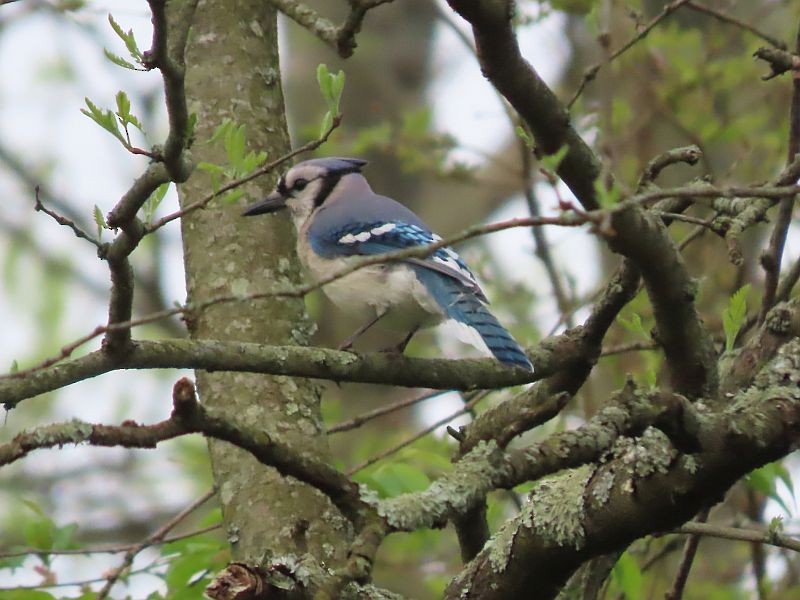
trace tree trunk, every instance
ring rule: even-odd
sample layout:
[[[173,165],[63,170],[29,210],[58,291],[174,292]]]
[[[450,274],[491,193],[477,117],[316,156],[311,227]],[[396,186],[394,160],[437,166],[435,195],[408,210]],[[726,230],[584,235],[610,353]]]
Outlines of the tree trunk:
[[[276,14],[267,4],[258,0],[212,0],[199,3],[187,50],[187,93],[190,110],[198,116],[193,156],[196,162],[226,163],[222,142],[206,143],[224,118],[246,126],[248,150],[265,150],[270,161],[289,151],[278,60]],[[260,464],[251,455],[223,442],[209,441],[212,467],[234,560],[257,563],[270,553],[309,552],[327,564],[335,564],[343,558],[346,524],[323,495]],[[215,199],[207,208],[190,213],[182,221],[188,301],[195,303],[223,295],[263,292],[280,282],[299,280],[299,270],[294,251],[294,235],[287,217],[241,218],[243,202],[229,204]],[[243,426],[262,428],[283,441],[326,459],[329,455],[320,415],[318,386],[310,381],[240,373],[212,373],[197,371],[197,384],[202,402],[208,408]],[[289,344],[306,343],[312,331],[300,299],[268,299],[253,302],[218,304],[193,317],[189,325],[193,339],[218,339]],[[210,178],[199,169],[181,189],[182,207],[211,191]],[[275,181],[274,175],[245,186],[245,198],[251,200],[267,193]]]

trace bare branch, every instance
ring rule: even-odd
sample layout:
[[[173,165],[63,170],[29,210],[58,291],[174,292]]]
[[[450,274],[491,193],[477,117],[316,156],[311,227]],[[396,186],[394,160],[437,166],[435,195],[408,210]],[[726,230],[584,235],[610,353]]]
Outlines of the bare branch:
[[[754,543],[763,543],[790,550],[800,553],[800,540],[782,533],[770,531],[730,527],[691,521],[677,528],[673,533],[705,536]]]
[[[780,199],[776,223],[772,230],[768,248],[761,258],[761,264],[765,272],[765,282],[761,308],[759,314],[759,323],[764,321],[768,312],[776,302],[776,295],[785,243],[791,223],[796,196],[792,194]],[[796,158],[800,149],[800,69],[794,69],[792,82],[793,90],[789,118],[789,130],[787,163],[791,164]],[[800,25],[796,35],[795,52],[800,55]]]
[[[352,468],[347,471],[347,475],[351,476],[360,471],[394,454],[418,440],[458,417],[470,412],[476,405],[480,401],[485,398],[488,393],[484,391],[470,394],[467,398],[463,407],[447,416],[440,419],[408,438]]]
[[[665,600],[681,600],[686,583],[699,546],[700,536],[696,534],[692,534],[686,541],[683,552],[673,584],[671,588],[665,595]],[[697,518],[698,522],[704,523],[708,517],[708,508],[699,514]]]
[[[57,213],[43,205],[40,198],[40,185],[35,185],[35,203],[34,210],[43,212],[52,218],[59,224],[70,228],[78,238],[85,239],[99,249],[102,244],[97,240],[82,230],[80,226],[70,219]]]
[[[307,456],[299,454],[261,429],[245,431],[209,413],[196,400],[192,381],[184,378],[176,382],[173,393],[173,413],[169,419],[148,426],[125,422],[119,426],[96,425],[76,420],[21,433],[9,442],[0,446],[0,466],[19,460],[34,450],[68,444],[88,443],[92,445],[110,447],[151,448],[164,441],[192,433],[201,433],[206,436],[226,441],[247,451],[264,464],[278,469],[282,474],[294,477],[315,487],[330,497],[332,502],[356,525],[361,521],[365,505],[360,498],[357,486],[332,467]]]
[[[378,6],[391,2],[393,0],[350,0],[350,12],[343,23],[338,26],[298,0],[268,0],[273,6],[337,51],[342,58],[347,58],[351,56],[356,46],[355,36],[360,30],[364,17],[369,10]]]
[[[421,359],[383,353],[357,354],[321,348],[294,346],[274,346],[242,342],[174,339],[155,341],[135,341],[127,354],[115,356],[101,350],[17,378],[9,377],[0,380],[0,400],[7,410],[13,408],[19,401],[112,371],[124,369],[140,369],[185,368],[218,371],[248,372],[389,385],[417,388],[468,390],[501,388],[529,383],[552,373],[575,358],[557,354],[559,344],[552,344],[546,349],[535,350],[530,353],[538,368],[535,374],[520,368],[511,368],[493,359]]]
[[[573,96],[567,104],[567,108],[571,108],[584,90],[587,84],[594,80],[602,67],[612,62],[642,40],[662,21],[671,14],[686,4],[691,0],[674,0],[664,6],[661,12],[643,27],[639,30],[637,34],[630,39],[618,49],[611,54],[604,62],[596,64],[586,70],[582,80],[578,88]]]
[[[436,397],[447,392],[440,390],[429,390],[424,392],[378,408],[358,416],[352,419],[337,424],[327,429],[326,433],[329,435],[355,429],[366,423],[384,415],[392,413]]]
[[[176,527],[194,511],[201,506],[217,492],[212,489],[201,496],[150,535],[146,539],[130,548],[126,553],[120,565],[113,569],[105,575],[106,582],[97,594],[96,600],[103,600],[107,598],[113,586],[133,563],[134,559],[141,551],[150,546],[161,543],[170,531]]]
[[[88,547],[64,549],[26,548],[9,552],[0,552],[0,559],[11,558],[32,555],[48,555],[52,556],[73,555],[110,554],[117,554],[127,552],[138,546],[141,542],[133,544],[121,544]],[[195,537],[203,534],[218,530],[222,527],[219,523],[184,533],[165,537],[151,543],[145,547],[160,545]]]
[[[690,0],[686,3],[686,7],[701,13],[709,15],[724,23],[730,24],[754,35],[764,40],[776,48],[782,50],[786,50],[787,46],[784,42],[758,29],[751,24],[741,20],[725,12],[698,2],[694,0]]]

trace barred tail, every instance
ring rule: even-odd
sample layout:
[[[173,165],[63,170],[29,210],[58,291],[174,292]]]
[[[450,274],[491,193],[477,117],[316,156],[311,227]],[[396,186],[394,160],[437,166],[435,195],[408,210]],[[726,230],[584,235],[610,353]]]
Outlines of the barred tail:
[[[417,272],[421,280],[443,309],[447,317],[462,325],[462,332],[468,334],[461,339],[466,342],[481,347],[483,344],[496,359],[503,363],[533,371],[533,365],[519,345],[507,330],[503,327],[474,293],[464,289],[463,285],[443,275],[425,270],[426,272]]]

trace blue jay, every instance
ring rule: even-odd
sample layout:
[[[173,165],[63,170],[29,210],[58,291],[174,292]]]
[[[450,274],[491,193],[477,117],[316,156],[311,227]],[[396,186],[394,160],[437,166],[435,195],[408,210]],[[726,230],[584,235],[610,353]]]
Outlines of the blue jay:
[[[247,216],[269,213],[288,207],[297,231],[297,250],[300,261],[312,280],[316,281],[352,263],[358,256],[375,255],[440,241],[414,213],[398,202],[373,192],[361,172],[366,160],[330,157],[303,161],[291,168],[278,182],[275,190],[267,197],[250,205],[243,214]],[[365,324],[344,343],[345,348],[378,320],[392,328],[410,333],[401,346],[401,350],[418,328],[435,325],[449,319],[463,326],[464,340],[488,351],[503,363],[533,370],[532,364],[517,343],[485,306],[488,302],[475,277],[456,252],[444,246],[424,258],[409,258],[399,262],[367,266],[324,286],[323,291],[338,307],[363,319]]]

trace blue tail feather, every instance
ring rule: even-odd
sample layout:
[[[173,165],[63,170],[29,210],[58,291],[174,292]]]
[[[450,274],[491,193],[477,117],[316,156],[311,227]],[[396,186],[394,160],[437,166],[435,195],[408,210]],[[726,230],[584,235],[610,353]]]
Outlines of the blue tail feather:
[[[492,354],[501,362],[533,371],[533,366],[523,350],[510,334],[497,320],[478,297],[464,288],[463,284],[442,274],[418,266],[415,270],[420,280],[446,313],[447,317],[470,327],[478,333]]]

